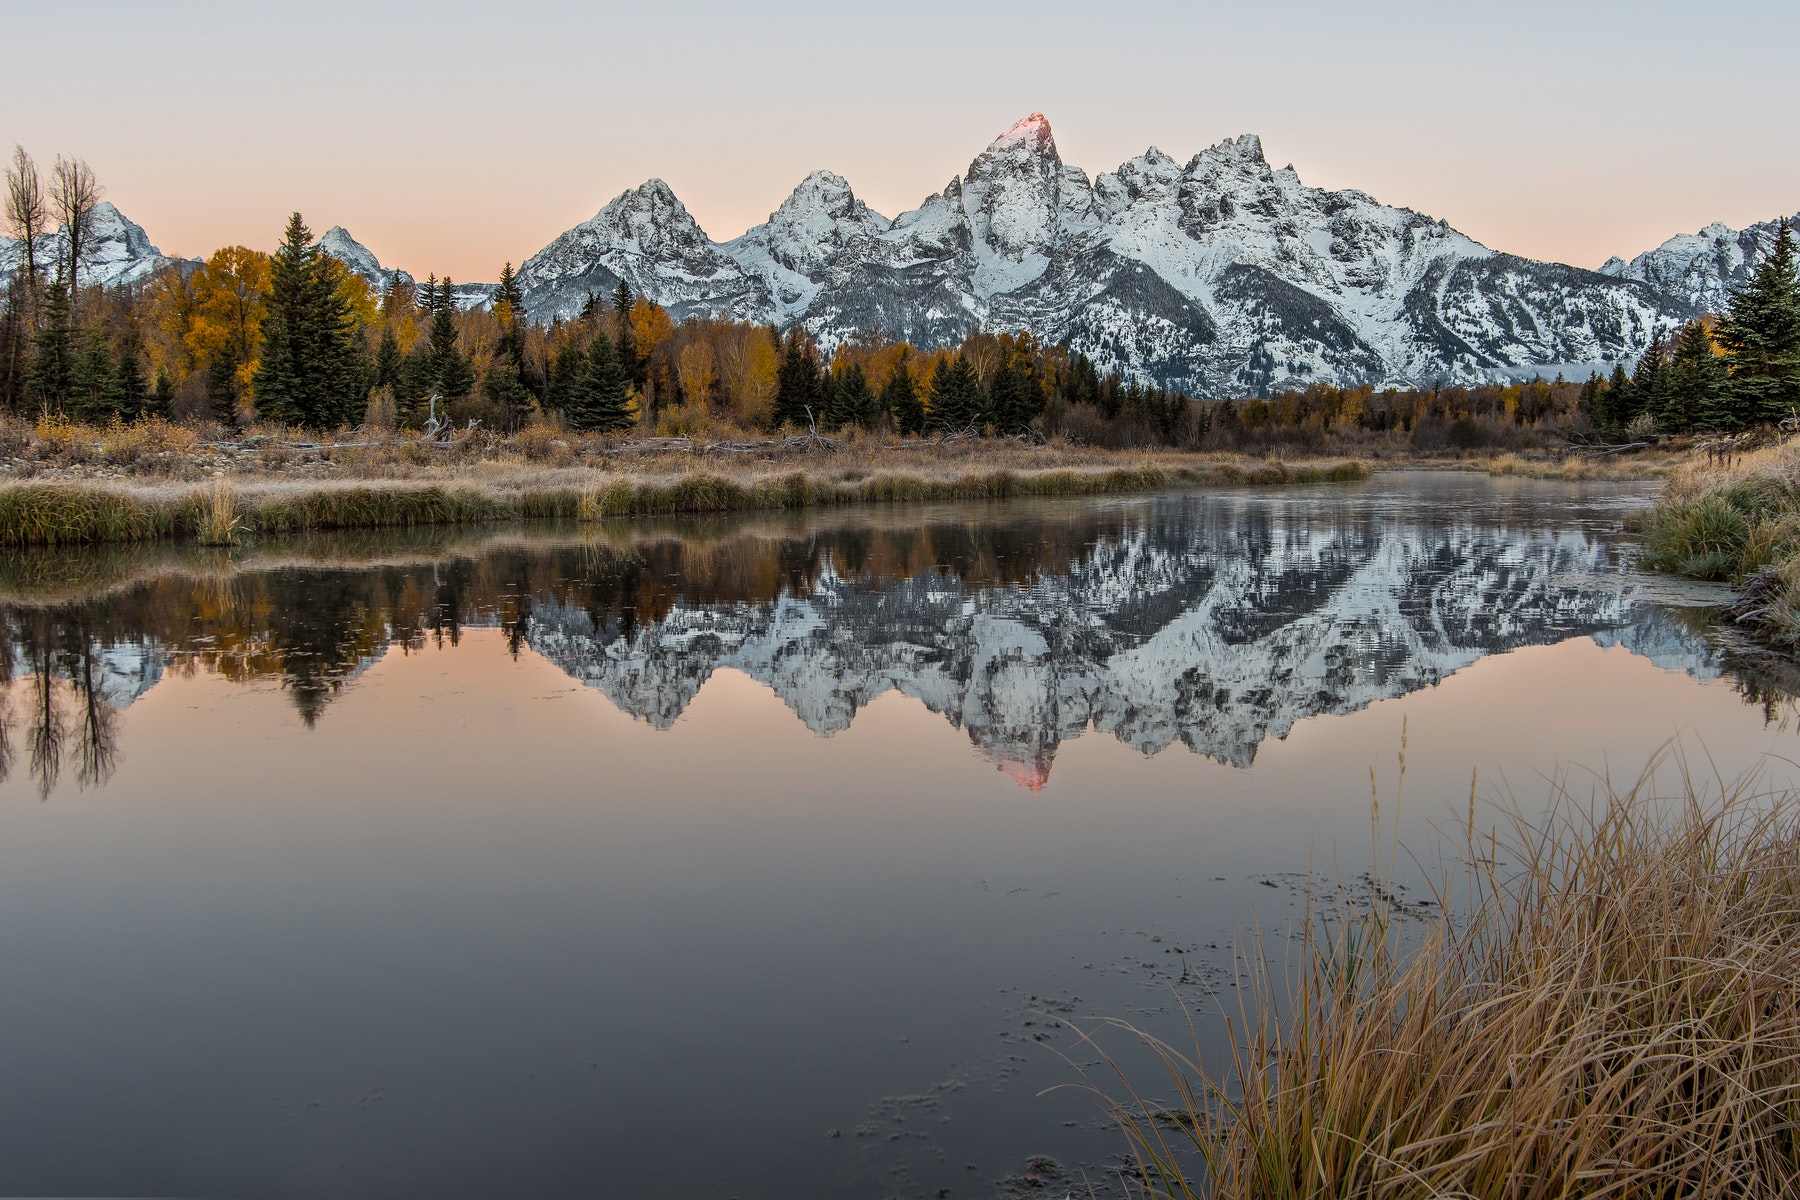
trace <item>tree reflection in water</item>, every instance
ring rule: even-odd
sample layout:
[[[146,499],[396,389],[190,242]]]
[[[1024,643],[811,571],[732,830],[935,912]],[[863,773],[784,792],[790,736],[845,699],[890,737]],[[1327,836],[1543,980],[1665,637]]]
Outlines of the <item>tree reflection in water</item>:
[[[653,726],[672,722],[713,670],[732,666],[766,682],[818,733],[840,730],[874,695],[896,688],[944,715],[1015,779],[1041,787],[1059,742],[1096,728],[1152,754],[1175,741],[1240,767],[1304,715],[1347,711],[1434,683],[1484,655],[1584,634],[1700,675],[1732,670],[1748,699],[1776,713],[1791,690],[1771,673],[1737,669],[1708,642],[1701,619],[1646,602],[1604,530],[1571,527],[1568,512],[1553,509],[1454,516],[1433,509],[1170,497],[1130,504],[753,518],[595,529],[393,533],[272,544],[238,559],[177,549],[22,555],[0,564],[0,593],[22,597],[0,609],[0,773],[11,769],[19,737],[41,797],[53,792],[72,752],[77,787],[101,786],[116,769],[119,711],[169,671],[281,683],[306,727],[321,721],[335,696],[384,653],[458,644],[466,627],[498,628],[514,656],[531,649]]]

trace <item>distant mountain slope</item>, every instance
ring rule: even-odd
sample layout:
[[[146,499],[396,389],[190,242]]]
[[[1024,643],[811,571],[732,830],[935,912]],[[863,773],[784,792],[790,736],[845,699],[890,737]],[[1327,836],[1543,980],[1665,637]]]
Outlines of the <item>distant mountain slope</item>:
[[[1774,247],[1780,218],[1774,218],[1737,231],[1717,221],[1694,234],[1678,235],[1627,262],[1614,256],[1598,269],[1603,275],[1646,283],[1665,295],[1676,299],[1699,311],[1716,312],[1722,309],[1731,290],[1745,282],[1755,266]],[[1800,225],[1800,213],[1788,219],[1791,226]]]
[[[180,261],[162,254],[150,241],[144,229],[124,216],[110,201],[100,201],[92,213],[93,240],[80,265],[80,278],[83,284],[111,287],[134,284],[143,281],[165,266]],[[48,277],[53,277],[56,263],[65,254],[66,244],[63,233],[59,230],[37,239],[39,265]],[[22,241],[12,238],[0,238],[0,274],[10,275],[22,257]]]

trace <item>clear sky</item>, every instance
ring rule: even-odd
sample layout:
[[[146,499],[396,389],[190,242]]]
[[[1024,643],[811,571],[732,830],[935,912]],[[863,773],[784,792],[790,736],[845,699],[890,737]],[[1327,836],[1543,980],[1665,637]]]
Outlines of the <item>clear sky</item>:
[[[487,280],[651,175],[665,178],[712,237],[726,239],[763,219],[809,169],[837,170],[870,205],[892,217],[939,189],[1013,119],[1037,109],[1049,116],[1064,160],[1098,174],[1154,144],[1180,160],[1228,135],[1258,132],[1273,164],[1293,163],[1307,184],[1354,187],[1441,218],[1494,248],[1591,267],[1719,219],[1736,226],[1800,209],[1799,5],[1773,0],[1424,3],[1267,2],[891,0],[884,4],[646,0],[630,4],[536,0],[272,3],[265,0],[0,0],[0,147],[19,141],[46,166],[58,152],[87,158],[112,198],[166,252],[193,256],[233,241],[272,249],[288,211],[301,210],[316,233],[341,223],[390,266]]]

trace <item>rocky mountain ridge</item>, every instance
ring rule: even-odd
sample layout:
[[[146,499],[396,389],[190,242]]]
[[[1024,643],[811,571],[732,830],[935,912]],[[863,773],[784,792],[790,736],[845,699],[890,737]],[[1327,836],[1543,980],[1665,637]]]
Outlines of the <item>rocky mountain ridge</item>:
[[[926,346],[953,344],[973,329],[1022,330],[1088,354],[1097,365],[1202,395],[1245,396],[1312,382],[1430,385],[1558,373],[1575,376],[1637,358],[1653,333],[1717,308],[1775,238],[1773,220],[1737,232],[1719,224],[1593,271],[1497,253],[1429,216],[1382,204],[1361,191],[1308,188],[1291,167],[1273,168],[1254,134],[1225,140],[1181,162],[1154,148],[1096,177],[1062,161],[1048,120],[1035,112],[1007,129],[941,190],[892,220],[866,206],[842,176],[815,170],[761,224],[726,242],[712,241],[665,182],[654,179],[619,196],[522,263],[518,275],[528,314],[539,320],[570,317],[623,280],[681,317],[701,314],[806,328],[827,348],[870,328]],[[86,265],[86,278],[111,286],[138,282],[173,262],[108,202],[97,211],[98,245]],[[339,225],[321,238],[322,247],[378,289],[408,273],[387,268]],[[463,283],[455,286],[458,305],[472,309],[491,302],[493,284]],[[0,238],[0,264],[9,264],[19,247]]]

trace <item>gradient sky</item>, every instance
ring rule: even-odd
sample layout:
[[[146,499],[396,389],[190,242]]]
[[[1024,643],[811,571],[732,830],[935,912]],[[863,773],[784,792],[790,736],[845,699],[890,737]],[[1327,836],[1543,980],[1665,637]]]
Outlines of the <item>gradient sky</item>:
[[[1292,162],[1307,184],[1360,189],[1442,219],[1494,248],[1591,267],[1719,219],[1736,226],[1800,210],[1799,91],[1792,83],[1800,13],[1790,1],[1433,3],[998,2],[921,0],[865,6],[796,1],[581,3],[535,0],[267,3],[254,0],[0,0],[8,53],[0,77],[0,147],[19,141],[46,167],[58,152],[87,158],[112,198],[165,252],[192,256],[234,242],[272,249],[287,213],[298,207],[316,233],[341,223],[390,266],[489,281],[623,190],[660,175],[714,238],[725,239],[764,219],[809,169],[837,170],[871,206],[892,217],[939,189],[1012,120],[1036,109],[1049,116],[1064,160],[1098,174],[1154,144],[1180,160],[1228,135],[1258,132],[1274,165]]]

